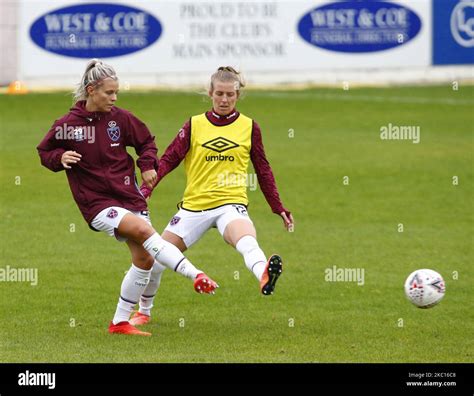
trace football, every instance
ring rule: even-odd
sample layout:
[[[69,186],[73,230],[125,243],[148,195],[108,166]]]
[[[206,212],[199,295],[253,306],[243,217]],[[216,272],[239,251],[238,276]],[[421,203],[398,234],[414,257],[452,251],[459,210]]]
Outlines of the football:
[[[441,301],[445,293],[445,282],[440,274],[430,269],[420,269],[411,273],[405,281],[405,293],[408,299],[416,306],[420,308],[431,308]]]

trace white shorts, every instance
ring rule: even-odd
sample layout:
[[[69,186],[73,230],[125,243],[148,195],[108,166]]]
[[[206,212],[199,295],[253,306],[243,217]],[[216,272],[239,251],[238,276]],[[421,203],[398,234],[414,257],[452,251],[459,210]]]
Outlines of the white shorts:
[[[114,237],[120,242],[124,242],[128,239],[119,236],[117,231],[119,224],[124,216],[129,213],[133,214],[145,220],[149,224],[151,225],[151,222],[148,211],[131,211],[117,206],[113,206],[105,209],[100,212],[94,218],[90,224],[92,228],[97,231],[101,231],[106,232],[109,236]]]
[[[218,229],[219,233],[223,236],[226,226],[232,221],[238,219],[244,219],[253,224],[244,205],[234,204],[228,204],[217,208],[198,212],[186,210],[181,208],[168,224],[165,230],[175,234],[182,238],[187,248],[190,247],[201,238],[206,231],[213,227]]]

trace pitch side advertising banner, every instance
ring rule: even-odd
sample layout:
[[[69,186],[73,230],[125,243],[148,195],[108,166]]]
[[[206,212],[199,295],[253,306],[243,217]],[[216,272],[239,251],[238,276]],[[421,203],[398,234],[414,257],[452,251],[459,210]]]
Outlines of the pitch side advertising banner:
[[[218,65],[231,64],[246,71],[288,71],[335,70],[366,68],[394,68],[431,65],[431,0],[353,1],[172,1],[127,1],[123,0],[87,2],[64,0],[58,1],[20,0],[20,54],[21,78],[28,79],[56,76],[76,76],[82,72],[85,59],[99,57],[114,65],[120,73],[150,76],[160,73],[212,72]]]
[[[443,65],[464,64],[474,64],[474,0],[433,0],[433,64]]]

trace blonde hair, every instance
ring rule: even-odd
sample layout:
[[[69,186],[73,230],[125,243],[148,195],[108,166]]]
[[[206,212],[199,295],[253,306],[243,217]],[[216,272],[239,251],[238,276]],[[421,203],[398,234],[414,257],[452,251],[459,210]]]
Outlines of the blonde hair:
[[[236,71],[233,67],[229,66],[220,66],[217,70],[211,77],[210,86],[211,93],[214,89],[214,84],[216,81],[225,82],[233,82],[234,84],[235,90],[239,92],[241,88],[244,88],[246,84],[240,72]]]
[[[74,101],[86,100],[88,96],[87,87],[90,86],[99,86],[105,78],[110,78],[118,82],[118,78],[115,71],[113,67],[105,63],[98,59],[94,58],[89,61],[86,67],[86,69],[77,88],[73,94]]]

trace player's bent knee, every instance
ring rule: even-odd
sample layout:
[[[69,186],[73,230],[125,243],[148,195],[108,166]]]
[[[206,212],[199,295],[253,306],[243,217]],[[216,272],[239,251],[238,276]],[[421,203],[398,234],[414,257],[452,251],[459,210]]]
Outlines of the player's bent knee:
[[[143,220],[134,215],[127,214],[119,224],[118,231],[120,235],[141,244],[156,232],[153,227]]]
[[[145,222],[142,223],[144,224],[141,224],[137,225],[134,234],[135,232],[135,236],[141,244],[143,242],[146,240],[155,233],[155,230],[149,225]]]
[[[133,264],[142,269],[148,270],[152,268],[154,263],[154,259],[149,255],[133,255],[132,258]]]
[[[163,240],[172,244],[178,248],[181,252],[184,252],[187,248],[186,244],[185,244],[183,239],[177,235],[168,231],[164,231],[162,235],[161,236]]]
[[[151,225],[144,220],[132,214],[126,214],[120,223],[118,227],[118,231],[119,235],[141,244],[154,234],[156,232]]]

